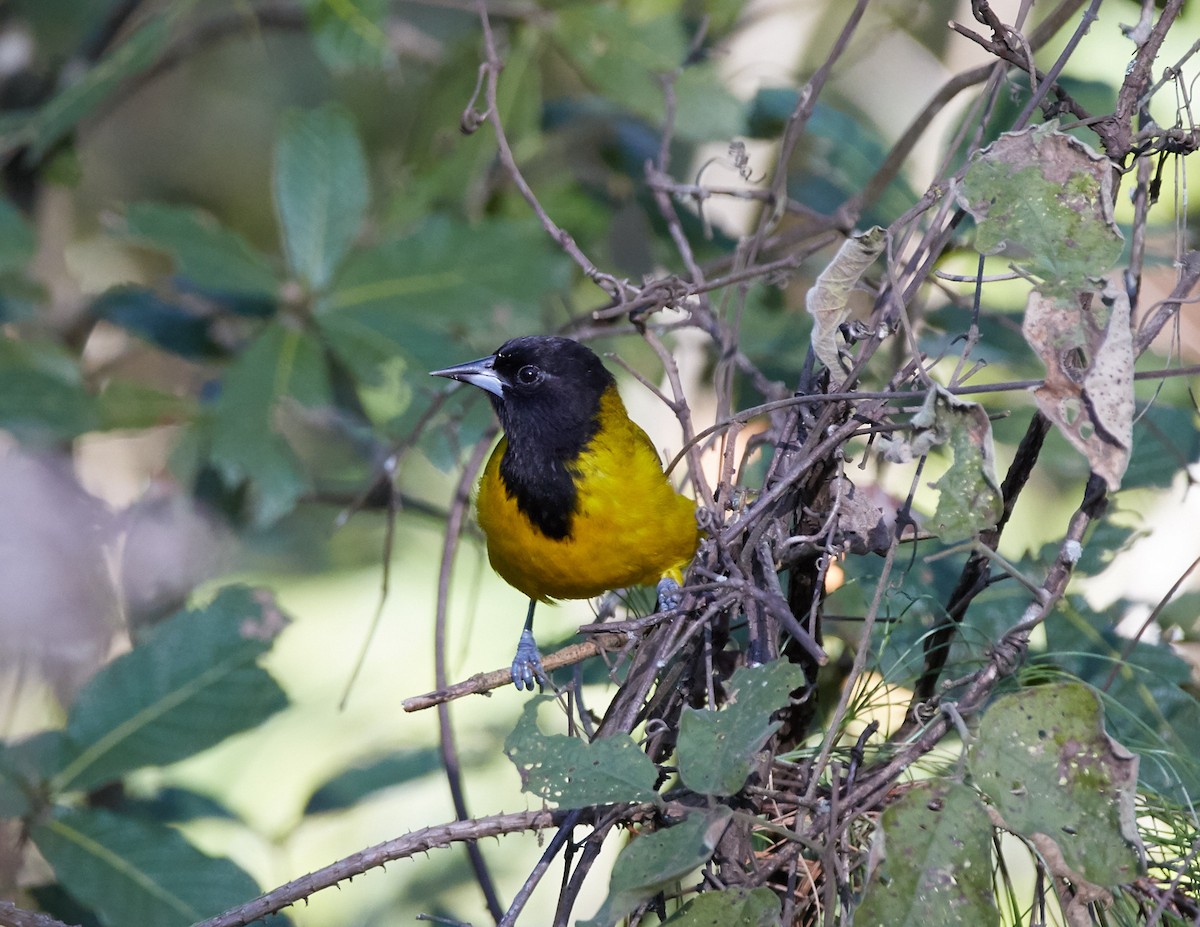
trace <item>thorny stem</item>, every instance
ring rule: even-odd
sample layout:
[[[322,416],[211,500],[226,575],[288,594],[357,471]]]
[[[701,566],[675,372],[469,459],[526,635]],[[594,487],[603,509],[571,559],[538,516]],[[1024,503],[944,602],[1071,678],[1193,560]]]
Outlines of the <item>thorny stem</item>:
[[[470,492],[494,437],[494,430],[478,441],[459,480],[445,533],[439,577],[434,649],[435,684],[439,690],[447,687],[446,656],[446,631],[450,584],[455,559],[470,503]],[[456,816],[459,821],[470,821],[462,780],[460,762],[447,702],[438,702],[437,706],[441,757]],[[490,913],[498,923],[505,912],[478,842],[467,842],[466,847],[472,868]]]

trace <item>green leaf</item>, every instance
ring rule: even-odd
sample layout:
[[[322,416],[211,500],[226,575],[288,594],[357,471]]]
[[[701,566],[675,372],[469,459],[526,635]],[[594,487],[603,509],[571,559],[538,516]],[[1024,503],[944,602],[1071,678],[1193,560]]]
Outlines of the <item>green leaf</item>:
[[[0,819],[23,817],[31,812],[43,800],[37,796],[45,796],[45,785],[61,767],[69,752],[65,737],[60,730],[47,730],[10,744],[0,744]]]
[[[1123,240],[1112,214],[1112,174],[1110,162],[1078,140],[1057,130],[1057,124],[1053,122],[1005,135],[973,158],[959,193],[959,202],[977,219],[976,248],[982,255],[1004,254],[1028,272],[1044,279],[1039,291],[1048,296],[1072,294],[1113,267],[1123,250]]]
[[[956,782],[919,782],[883,812],[876,854],[883,857],[872,873],[863,900],[853,915],[853,927],[987,927],[1001,923],[992,891],[991,843],[992,827],[985,807],[973,790]]]
[[[126,231],[129,236],[152,248],[168,253],[177,264],[179,272],[201,287],[215,292],[274,297],[280,287],[269,261],[237,233],[221,225],[210,216],[198,210],[161,203],[144,202],[131,204],[126,213]]]
[[[674,16],[657,16],[651,19],[635,20],[632,9],[604,3],[570,5],[558,12],[554,33],[554,39],[591,90],[659,123],[664,114],[662,85],[659,78],[683,66],[688,50],[688,44],[680,21]]]
[[[350,256],[331,293],[318,307],[317,322],[336,347],[373,340],[378,356],[401,355],[415,361],[414,368],[423,377],[426,370],[446,364],[447,343],[455,336],[465,338],[471,348],[481,354],[493,350],[517,329],[539,327],[541,301],[550,293],[565,287],[569,279],[569,265],[562,253],[552,248],[536,223],[489,220],[472,226],[437,216],[411,235]]]
[[[35,441],[69,439],[96,428],[98,421],[93,397],[86,391],[75,359],[55,345],[46,342],[0,339],[0,427],[11,431],[24,440]]]
[[[714,63],[688,65],[679,73],[674,89],[676,97],[675,132],[678,137],[701,142],[729,139],[744,132],[747,105],[731,93]]]
[[[657,768],[626,733],[589,742],[576,737],[542,734],[537,725],[537,712],[540,705],[554,700],[549,697],[539,697],[528,701],[516,726],[505,740],[504,752],[517,768],[522,780],[522,790],[565,808],[577,808],[595,804],[653,801],[658,797],[654,787],[657,777]]]
[[[97,407],[100,420],[100,428],[105,430],[150,428],[167,424],[189,423],[196,412],[196,403],[189,397],[182,396],[129,380],[111,379],[104,384],[103,391],[97,399]]]
[[[1031,840],[1041,835],[1052,842],[1070,874],[1057,870],[1055,874],[1112,888],[1134,881],[1141,871],[1134,809],[1138,759],[1105,734],[1102,705],[1094,692],[1078,682],[1028,688],[999,698],[988,710],[981,721],[979,734],[968,755],[969,768],[979,788],[987,795],[1010,830]]]
[[[331,391],[320,346],[312,336],[278,322],[269,326],[243,353],[225,377],[213,419],[210,458],[228,487],[250,485],[254,521],[261,525],[271,524],[292,510],[309,485],[296,456],[277,429],[276,418],[280,401],[287,396],[304,406],[315,407],[329,403]]]
[[[739,668],[730,680],[727,706],[718,711],[684,708],[680,721],[680,731],[677,749],[680,775],[687,788],[710,795],[733,795],[743,787],[753,768],[756,754],[779,727],[781,722],[771,720],[772,714],[787,705],[789,693],[805,684],[804,671],[797,665],[778,660],[762,666]]]
[[[830,105],[821,98],[812,109],[811,117],[788,163],[788,193],[791,198],[823,213],[833,213],[851,197],[859,193],[875,174],[891,148],[892,142],[881,134],[876,121],[849,109]],[[792,88],[768,87],[758,91],[751,105],[747,130],[751,137],[775,140],[782,134],[799,101],[799,92]],[[888,225],[910,207],[919,196],[902,174],[893,180],[858,222],[859,226]]]
[[[37,111],[28,124],[19,131],[19,140],[29,144],[27,158],[34,162],[40,161],[46,153],[75,128],[78,123],[107,101],[126,79],[147,69],[157,60],[169,37],[173,14],[169,12],[153,17],[89,70],[76,82],[68,85]],[[15,139],[5,138],[6,147]]]
[[[396,229],[407,229],[425,220],[438,209],[447,208],[457,215],[478,216],[490,212],[496,151],[485,130],[468,136],[452,129],[475,90],[479,60],[478,38],[472,33],[465,33],[460,41],[448,44],[439,57],[438,67],[423,80],[397,82],[394,96],[394,135],[404,140],[402,159],[405,169],[382,193],[388,198],[385,210],[388,223]],[[547,51],[544,31],[535,28],[510,31],[504,55],[504,71],[497,90],[497,108],[512,147],[523,161],[525,151],[540,152],[544,143],[541,135],[543,118],[542,69]],[[539,197],[543,192],[544,178],[539,174]],[[547,204],[553,216],[560,216]]]
[[[400,751],[381,758],[369,764],[344,771],[320,786],[311,796],[305,808],[305,815],[340,810],[354,806],[365,798],[379,791],[408,783],[441,769],[441,756],[437,748],[431,748]]]
[[[307,112],[291,112],[284,118],[275,150],[273,177],[274,200],[290,269],[313,292],[324,292],[347,253],[363,221],[369,197],[366,157],[350,115],[340,106],[330,105]]]
[[[1194,411],[1159,405],[1155,405],[1139,413],[1135,421],[1134,441],[1128,465],[1121,484],[1123,489],[1149,487],[1168,488],[1177,474],[1200,455],[1200,429],[1196,428]]]
[[[376,69],[395,65],[396,57],[384,28],[387,20],[388,0],[304,0],[310,31],[313,36],[317,52],[326,66],[336,73],[346,73],[361,69]]]
[[[65,731],[75,752],[55,778],[55,790],[86,789],[108,782],[143,766],[168,764],[194,754],[238,732],[252,728],[285,706],[286,696],[268,673],[256,665],[256,660],[267,651],[288,620],[264,594],[241,586],[223,589],[214,601],[203,609],[182,612],[157,627],[145,641],[101,670],[81,691],[69,715]]]
[[[24,270],[33,256],[36,246],[36,239],[33,230],[18,209],[8,199],[0,198],[0,274],[18,273]]]
[[[1060,607],[1060,619],[1047,626],[1046,659],[1055,672],[1065,672],[1105,692],[1106,726],[1112,735],[1140,756],[1138,775],[1140,785],[1187,802],[1200,788],[1200,747],[1194,733],[1200,726],[1200,705],[1191,688],[1191,667],[1170,644],[1138,641],[1130,647],[1131,641],[1111,628],[1129,613],[1129,603],[1119,600],[1102,613],[1069,595]],[[1174,602],[1159,616],[1164,627],[1180,619],[1169,615]],[[1182,617],[1186,627],[1193,624],[1197,613],[1193,605]]]
[[[182,302],[164,299],[152,290],[134,286],[119,286],[109,289],[93,302],[89,311],[96,317],[122,327],[128,331],[165,350],[190,359],[218,357],[227,353],[226,347],[213,338],[211,330],[213,319],[200,314]]]
[[[709,813],[692,813],[682,822],[650,834],[642,834],[626,846],[613,865],[607,899],[593,918],[578,922],[580,927],[609,927],[663,890],[692,872],[710,859],[720,838],[729,822],[732,812],[728,807],[719,806]]]
[[[183,927],[219,913],[260,894],[255,881],[230,860],[210,857],[197,850],[172,828],[95,809],[58,809],[53,816],[30,829],[33,841],[54,870],[59,883],[78,901],[94,910],[105,924],[115,927],[142,925],[158,927]],[[283,919],[272,919],[277,926]]]
[[[933,448],[945,445],[953,451],[953,463],[933,486],[940,492],[933,520],[940,538],[947,543],[965,539],[995,525],[1002,514],[1003,501],[995,469],[995,457],[990,421],[986,410],[977,403],[960,399],[936,384],[928,392],[922,408],[913,418],[908,436],[885,442],[885,457],[896,462],[904,462],[928,454]]]
[[[690,900],[683,908],[664,922],[663,927],[779,927],[781,914],[781,902],[777,894],[768,888],[747,889],[741,887],[718,891],[707,891]]]

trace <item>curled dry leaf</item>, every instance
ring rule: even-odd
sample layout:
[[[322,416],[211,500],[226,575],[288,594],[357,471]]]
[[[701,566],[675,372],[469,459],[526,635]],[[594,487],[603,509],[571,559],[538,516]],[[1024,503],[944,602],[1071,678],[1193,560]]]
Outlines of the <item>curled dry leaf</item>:
[[[812,345],[817,357],[829,368],[831,375],[831,388],[835,389],[844,379],[838,348],[837,335],[839,327],[849,315],[849,295],[884,248],[886,232],[882,227],[876,226],[864,232],[853,235],[843,243],[832,261],[819,275],[806,295],[806,308],[813,317]]]
[[[1034,291],[1028,302],[1022,332],[1047,368],[1045,383],[1034,391],[1040,410],[1063,431],[1070,442],[1086,457],[1093,472],[1104,478],[1110,491],[1118,489],[1129,462],[1134,412],[1133,376],[1134,358],[1128,297],[1122,286],[1107,279],[1100,288],[1080,289],[1069,297],[1046,295]]]
[[[841,476],[830,482],[828,489],[830,507],[837,501],[838,515],[835,537],[842,547],[856,554],[886,551],[893,535],[895,523],[894,510],[887,513],[876,502],[871,488],[858,488],[848,478]]]

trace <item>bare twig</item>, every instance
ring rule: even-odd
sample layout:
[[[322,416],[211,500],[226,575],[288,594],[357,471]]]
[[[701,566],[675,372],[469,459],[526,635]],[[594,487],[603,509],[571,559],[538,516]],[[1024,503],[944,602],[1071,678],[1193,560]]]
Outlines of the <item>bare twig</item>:
[[[518,812],[426,827],[401,837],[377,844],[295,880],[218,916],[199,923],[193,927],[242,927],[268,915],[279,911],[320,891],[387,863],[458,843],[476,844],[484,838],[528,831],[538,831],[561,824],[577,813],[562,809]],[[630,805],[621,812],[625,820],[633,820],[652,809]],[[44,927],[32,923],[29,927]],[[583,820],[591,819],[584,813]]]
[[[451,575],[462,532],[470,506],[470,492],[494,437],[495,428],[477,442],[456,489],[444,537],[441,566],[439,576],[434,652],[435,681],[439,690],[446,688],[446,628]],[[457,817],[462,822],[470,819],[463,787],[458,753],[447,704],[437,701],[441,759]],[[477,843],[467,842],[466,847],[472,868],[492,918],[498,922],[505,913],[489,870]]]

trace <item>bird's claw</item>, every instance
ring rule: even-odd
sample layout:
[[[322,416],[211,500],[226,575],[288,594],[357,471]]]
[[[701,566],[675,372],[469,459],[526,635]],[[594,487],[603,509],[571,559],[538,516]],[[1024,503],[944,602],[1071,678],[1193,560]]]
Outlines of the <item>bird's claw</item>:
[[[541,657],[532,633],[529,629],[525,629],[521,634],[515,655],[511,665],[511,679],[518,690],[533,691],[536,682],[540,689],[546,677],[541,661]]]
[[[657,594],[657,611],[671,611],[676,609],[682,604],[682,590],[680,584],[673,578],[669,576],[664,576],[659,581],[656,588]]]

